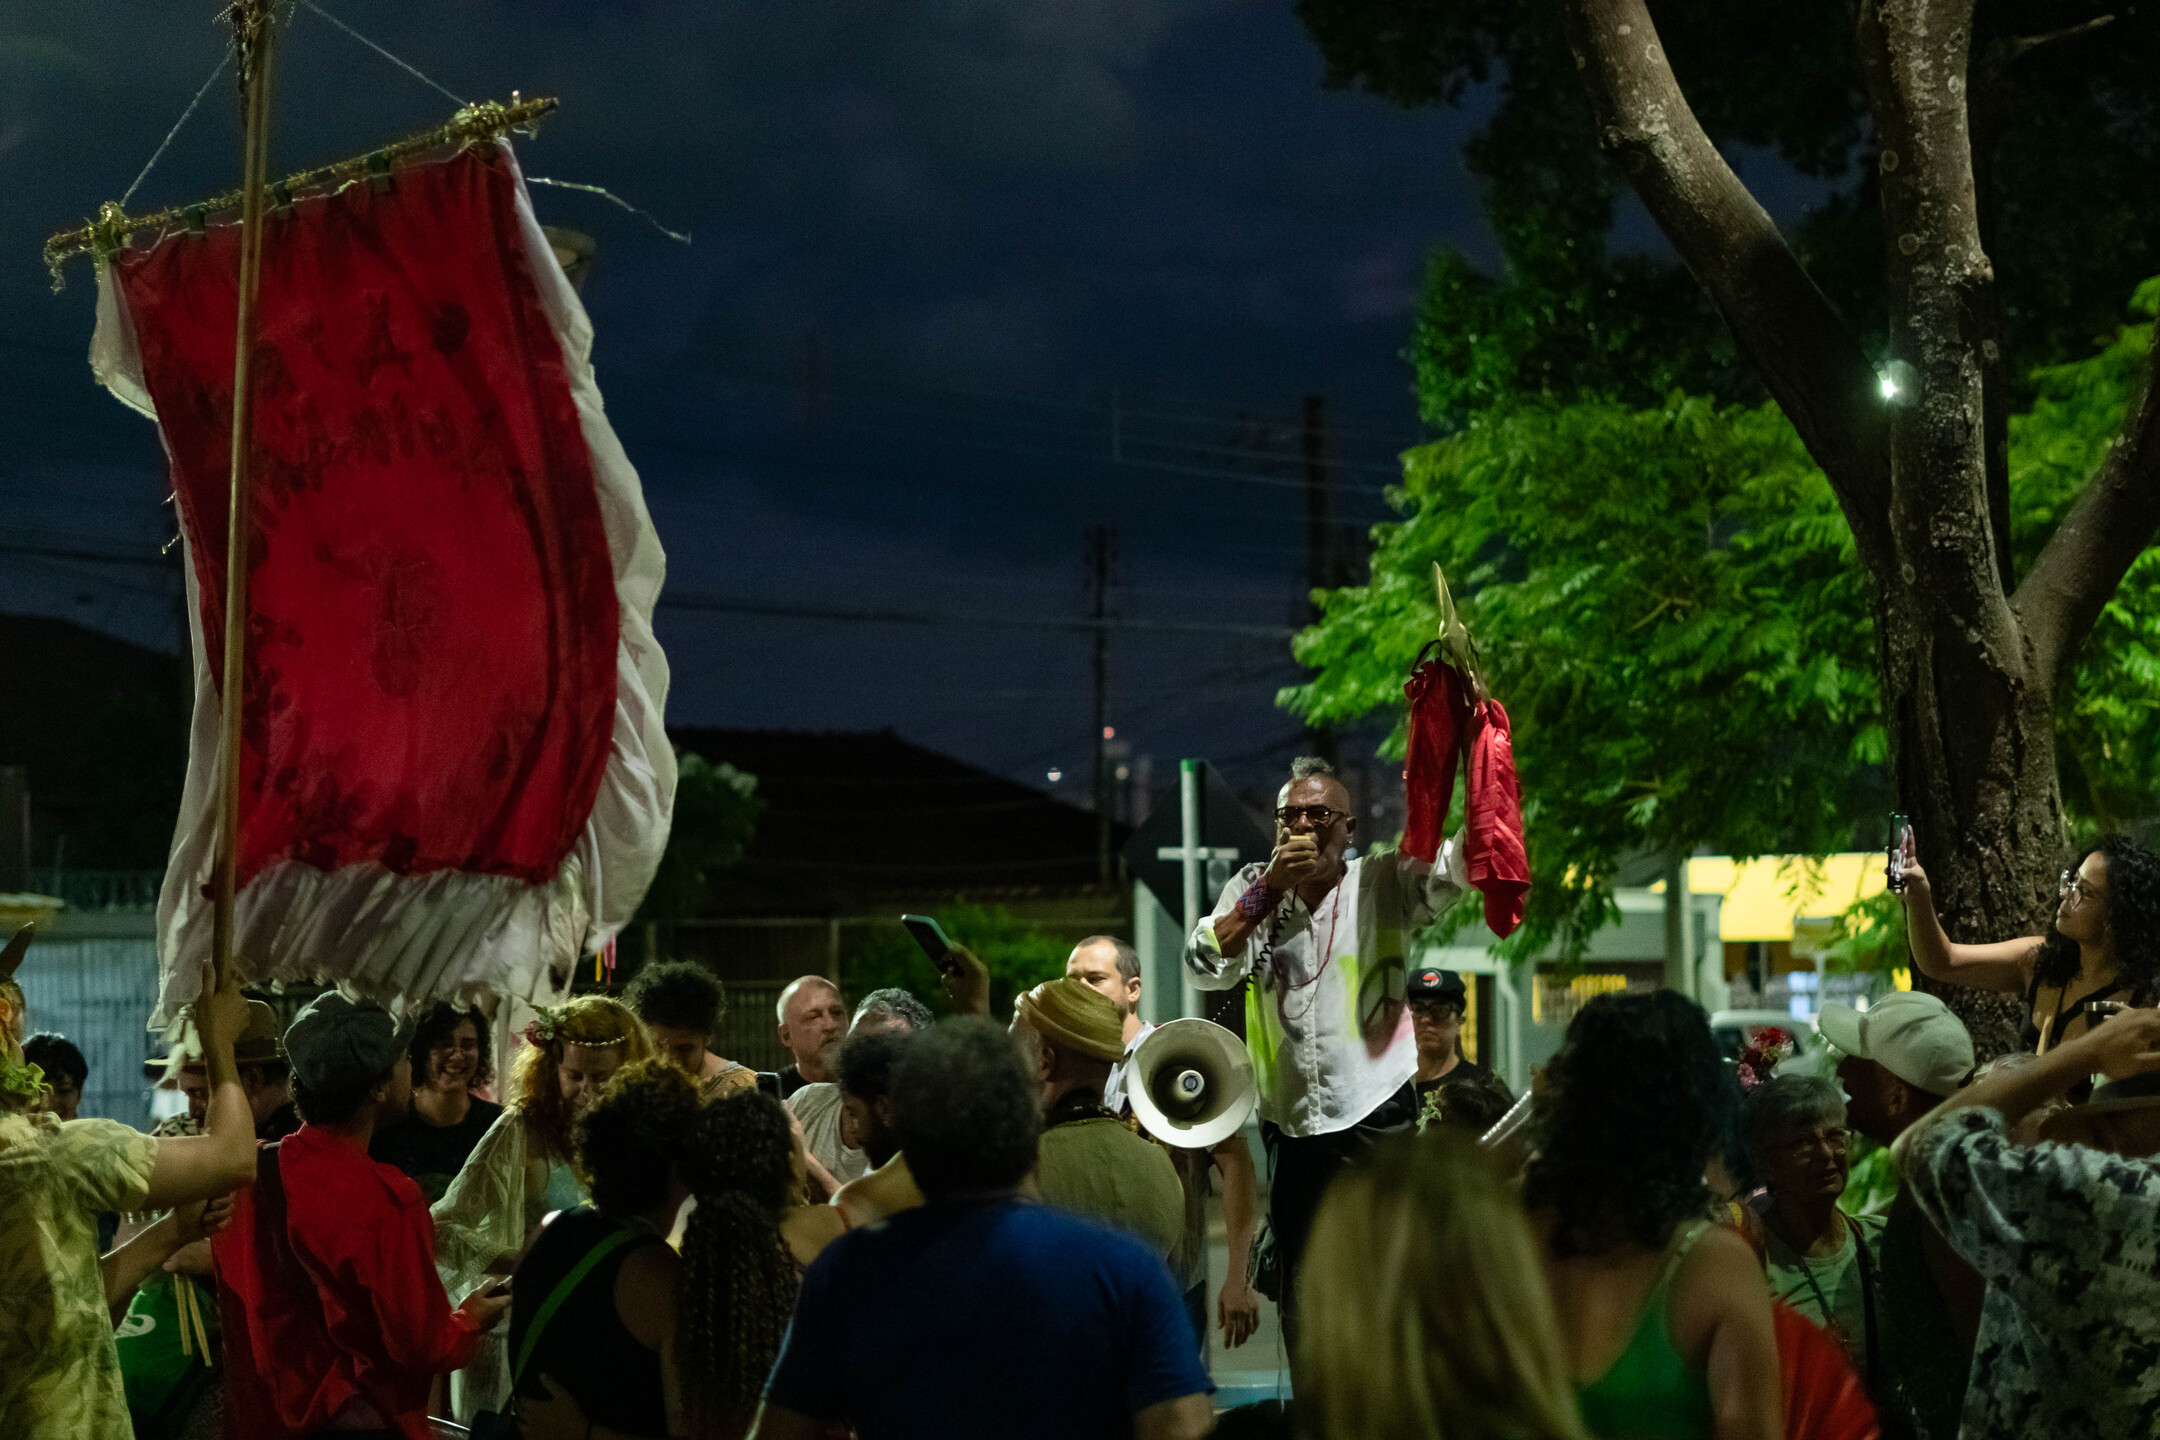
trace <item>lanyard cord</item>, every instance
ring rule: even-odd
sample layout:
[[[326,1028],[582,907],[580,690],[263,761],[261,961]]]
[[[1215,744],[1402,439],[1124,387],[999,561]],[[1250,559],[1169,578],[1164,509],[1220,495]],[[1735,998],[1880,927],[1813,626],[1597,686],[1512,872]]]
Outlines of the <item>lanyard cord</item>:
[[[1876,1372],[1873,1267],[1866,1244],[1856,1224],[1839,1212],[1838,1218],[1843,1221],[1856,1249],[1856,1256],[1861,1275],[1863,1310],[1863,1344],[1869,1380],[1873,1382]],[[1813,1262],[1806,1252],[1793,1244],[1765,1214],[1763,1218],[1767,1228],[1797,1256],[1805,1281],[1821,1309],[1826,1325],[1834,1320],[1835,1311],[1815,1276]]]
[[[1320,957],[1320,963],[1312,977],[1304,981],[1284,984],[1277,996],[1278,1015],[1286,1025],[1307,1020],[1320,999],[1316,989],[1299,1016],[1291,1018],[1287,1012],[1287,1000],[1294,991],[1316,986],[1332,960],[1336,934],[1342,908],[1339,882],[1333,894],[1335,903],[1331,913],[1328,935]],[[1317,915],[1308,904],[1306,908],[1312,921],[1316,923]],[[1309,924],[1308,931],[1317,935],[1313,925]],[[1300,904],[1303,897],[1297,897]]]

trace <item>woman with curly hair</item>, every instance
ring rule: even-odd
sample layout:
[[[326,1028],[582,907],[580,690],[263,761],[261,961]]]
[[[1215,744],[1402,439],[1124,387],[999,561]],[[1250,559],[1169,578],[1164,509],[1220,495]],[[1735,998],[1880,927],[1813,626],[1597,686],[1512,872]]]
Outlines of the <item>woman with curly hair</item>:
[[[676,1197],[693,1200],[672,1294],[664,1298],[642,1287],[636,1300],[647,1312],[634,1321],[627,1306],[622,1313],[631,1333],[652,1337],[668,1392],[668,1434],[702,1440],[740,1440],[749,1432],[781,1341],[791,1321],[803,1269],[844,1227],[836,1210],[804,1202],[807,1173],[802,1145],[780,1101],[754,1089],[708,1102],[696,1113],[674,1154]],[[534,1363],[548,1385],[545,1400],[529,1379],[521,1384],[520,1421],[523,1440],[644,1440],[657,1417],[648,1410],[619,1426],[563,1376]],[[608,1382],[624,1387],[642,1383],[635,1368]],[[580,1134],[597,1140],[602,1117],[595,1113]],[[592,1167],[595,1203],[603,1205],[601,1171]],[[525,1263],[538,1264],[546,1233]]]
[[[1637,1440],[1776,1440],[1782,1433],[1780,1365],[1769,1296],[1755,1252],[1738,1233],[1711,1223],[1705,1169],[1732,1136],[1740,1095],[1700,1007],[1673,991],[1598,996],[1579,1011],[1545,1077],[1536,1117],[1536,1153],[1526,1172],[1523,1200],[1544,1240],[1546,1272],[1585,1427],[1592,1435]]]
[[[1934,907],[1929,879],[1908,847],[1904,860],[1904,900],[1911,954],[1920,971],[1939,981],[2022,996],[2026,1016],[2019,1048],[2042,1053],[2100,1020],[2087,1002],[2117,1000],[2150,1006],[2160,982],[2160,856],[2121,835],[2108,835],[2089,848],[2060,878],[2058,908],[2047,934],[1985,944],[1958,944],[1949,940]]]
[[[606,996],[584,996],[555,1009],[543,1009],[526,1032],[527,1045],[516,1058],[509,1105],[488,1130],[431,1212],[436,1230],[438,1271],[452,1300],[511,1273],[545,1215],[583,1203],[586,1190],[575,1169],[572,1125],[622,1066],[653,1057],[646,1028],[627,1007]],[[472,1365],[451,1377],[452,1408],[461,1424],[482,1410],[502,1410],[509,1398],[508,1350],[499,1330],[485,1337]]]
[[[690,1192],[677,1173],[678,1160],[702,1104],[696,1081],[670,1062],[656,1058],[625,1067],[573,1127],[578,1166],[590,1184],[592,1201],[549,1217],[513,1277],[510,1353],[525,1356],[517,1386],[521,1430],[532,1440],[554,1434],[648,1440],[684,1434],[671,1366],[676,1349],[678,1284],[682,1266],[666,1241]]]
[[[395,1167],[415,1181],[430,1204],[439,1200],[504,1108],[472,1093],[493,1082],[489,1029],[485,1015],[443,1003],[426,1012],[416,1028],[409,1050],[413,1079],[412,1109],[405,1119],[377,1132],[370,1144],[370,1157]]]

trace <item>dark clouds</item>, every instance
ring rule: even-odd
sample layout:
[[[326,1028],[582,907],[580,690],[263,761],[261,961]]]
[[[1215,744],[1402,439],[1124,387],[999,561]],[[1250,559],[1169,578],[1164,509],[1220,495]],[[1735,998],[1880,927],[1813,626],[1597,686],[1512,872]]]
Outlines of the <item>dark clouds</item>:
[[[1283,0],[778,0],[667,4],[323,1],[459,95],[558,94],[564,111],[520,156],[531,173],[606,185],[697,240],[683,250],[596,198],[536,189],[542,217],[595,233],[602,251],[589,294],[610,408],[646,478],[678,592],[970,613],[1075,614],[1080,604],[1079,532],[1095,522],[1119,526],[1125,613],[1275,624],[1297,614],[1303,521],[1291,432],[1239,423],[1241,409],[1287,423],[1305,393],[1327,393],[1338,420],[1349,514],[1370,521],[1391,452],[1416,434],[1401,351],[1424,254],[1442,240],[1490,255],[1457,154],[1472,120],[1320,91],[1318,61]],[[148,428],[88,390],[89,271],[52,298],[34,254],[47,229],[121,192],[218,58],[223,38],[194,0],[106,0],[94,6],[4,1],[0,19],[0,524],[144,546],[166,525]],[[954,627],[919,630],[664,612],[679,718],[694,723],[897,728],[930,744],[1037,779],[1050,760],[1085,766],[1087,650],[1077,635]],[[1277,645],[1134,634],[1116,647],[1116,712],[1127,734],[1156,754],[1257,752],[1294,730],[1270,699],[1294,674]],[[279,159],[296,166],[441,118],[448,103],[303,9],[289,32],[281,74]],[[0,599],[159,639],[172,633],[156,575],[7,561]],[[230,183],[236,130],[229,82],[221,82],[136,202],[164,204]],[[1113,393],[1125,452],[1152,467],[1110,464]]]

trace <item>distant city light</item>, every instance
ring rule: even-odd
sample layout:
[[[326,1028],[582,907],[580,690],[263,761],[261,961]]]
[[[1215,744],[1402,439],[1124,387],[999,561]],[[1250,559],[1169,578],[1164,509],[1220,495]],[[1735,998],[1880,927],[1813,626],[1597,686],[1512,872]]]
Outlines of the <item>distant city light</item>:
[[[1105,741],[1115,739],[1116,733],[1114,726],[1104,726],[1102,732],[1102,737]]]
[[[1062,778],[1062,770],[1058,768],[1052,768],[1047,771],[1047,780],[1052,783],[1059,782]]]

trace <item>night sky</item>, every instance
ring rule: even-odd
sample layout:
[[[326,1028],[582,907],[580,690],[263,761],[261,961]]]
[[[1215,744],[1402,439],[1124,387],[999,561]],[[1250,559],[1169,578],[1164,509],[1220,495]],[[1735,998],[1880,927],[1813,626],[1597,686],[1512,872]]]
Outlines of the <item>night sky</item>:
[[[791,0],[787,3],[322,2],[462,98],[558,95],[563,111],[519,153],[527,173],[604,186],[695,238],[687,248],[594,196],[535,187],[541,218],[597,236],[600,259],[584,296],[596,323],[599,378],[670,555],[669,595],[725,608],[662,608],[658,629],[675,668],[670,718],[694,725],[820,729],[884,728],[1016,778],[1083,793],[1088,759],[1090,641],[1072,630],[960,621],[1077,618],[1087,603],[1081,536],[1093,524],[1117,527],[1112,608],[1131,620],[1286,626],[1303,613],[1304,505],[1295,420],[1304,395],[1325,395],[1340,514],[1362,525],[1379,518],[1395,454],[1419,437],[1404,350],[1423,257],[1441,242],[1495,259],[1459,155],[1477,112],[1411,111],[1319,87],[1320,63],[1286,0]],[[209,0],[110,0],[64,5],[4,0],[0,34],[0,535],[66,549],[152,555],[172,530],[154,431],[95,388],[82,356],[92,329],[93,276],[79,260],[55,297],[37,256],[45,233],[120,195],[216,63],[224,42]],[[1112,719],[1138,756],[1214,755],[1251,784],[1294,752],[1297,726],[1272,700],[1298,674],[1279,638],[1132,629],[1113,641]],[[281,56],[277,169],[338,157],[447,116],[452,103],[302,7]],[[173,579],[155,568],[0,555],[0,609],[52,612],[153,645],[179,643]],[[238,172],[233,87],[223,77],[134,200],[136,210],[213,193]],[[940,623],[890,625],[741,610],[898,611]]]

